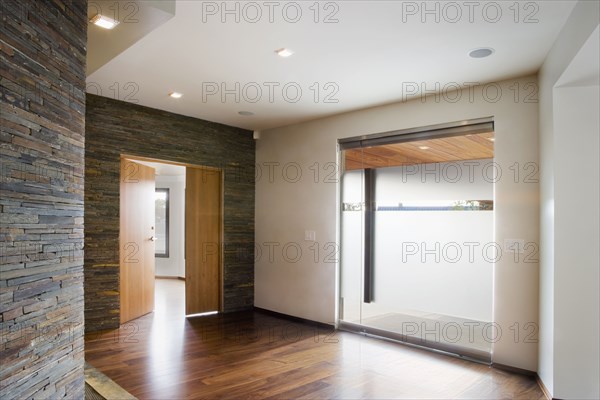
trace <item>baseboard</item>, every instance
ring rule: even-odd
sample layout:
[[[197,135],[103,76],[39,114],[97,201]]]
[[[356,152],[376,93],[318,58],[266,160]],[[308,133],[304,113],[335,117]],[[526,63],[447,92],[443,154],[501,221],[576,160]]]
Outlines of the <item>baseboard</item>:
[[[331,330],[335,328],[334,324],[329,324],[293,316],[269,310],[254,306],[254,311],[273,316],[279,318],[289,320],[295,322],[309,324],[324,329]]]
[[[184,277],[174,276],[167,276],[157,275],[156,274],[155,279],[175,279],[185,281],[185,279]]]
[[[538,374],[536,374],[536,381],[538,385],[544,394],[545,398],[548,400],[555,400],[550,393],[550,392],[545,385]]]
[[[537,385],[539,386],[547,400],[560,400],[553,397],[550,392],[544,384],[537,372],[510,366],[503,364],[496,363],[492,363],[491,367],[510,372],[533,377],[536,381]]]
[[[537,373],[534,371],[529,370],[498,363],[493,363],[490,365],[494,368],[502,370],[509,372],[523,375],[532,377],[536,377]]]

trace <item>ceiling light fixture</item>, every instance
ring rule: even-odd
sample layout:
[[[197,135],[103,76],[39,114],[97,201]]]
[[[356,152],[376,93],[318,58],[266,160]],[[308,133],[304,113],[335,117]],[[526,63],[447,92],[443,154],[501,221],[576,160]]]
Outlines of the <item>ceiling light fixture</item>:
[[[280,57],[284,57],[285,58],[290,56],[294,54],[294,52],[289,49],[285,48],[282,48],[275,51]]]
[[[474,49],[469,52],[469,56],[472,58],[484,58],[490,56],[496,51],[492,48],[486,47],[482,48],[478,48]]]
[[[173,98],[178,99],[182,97],[183,95],[181,93],[177,92],[172,92],[168,94],[170,95],[169,96]]]
[[[254,113],[249,111],[239,111],[238,114],[244,116],[250,116],[254,115]]]
[[[105,16],[100,14],[96,14],[95,16],[90,19],[90,22],[96,25],[105,29],[112,29],[117,25],[120,23],[116,20]]]
[[[423,150],[427,150],[431,148],[427,146],[419,146],[419,149]]]
[[[495,140],[495,138],[491,137],[493,138],[488,138],[488,140],[494,142]]]

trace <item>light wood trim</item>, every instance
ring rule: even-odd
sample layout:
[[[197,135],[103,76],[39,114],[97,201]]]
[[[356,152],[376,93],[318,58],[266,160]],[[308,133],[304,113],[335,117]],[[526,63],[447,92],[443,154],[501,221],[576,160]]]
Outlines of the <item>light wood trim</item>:
[[[136,161],[152,162],[173,165],[186,167],[193,168],[198,168],[206,170],[215,171],[222,171],[222,169],[217,167],[203,166],[200,165],[174,161],[154,158],[134,155],[121,154],[121,158],[124,158]]]
[[[224,283],[223,263],[224,257],[223,251],[224,235],[224,190],[225,174],[223,169],[215,167],[205,166],[150,157],[142,156],[131,154],[120,154],[121,160],[126,159],[134,161],[153,162],[186,167],[186,176],[189,169],[197,169],[206,171],[217,172],[220,176],[220,186],[218,190],[220,198],[220,206],[219,229],[218,239],[219,245],[219,273],[218,286],[219,294],[218,311],[223,311],[224,297],[223,289]],[[187,212],[187,191],[186,189],[186,214]],[[187,241],[187,222],[186,225],[186,236],[185,240]],[[187,282],[187,278],[179,278]],[[186,241],[186,252],[188,245]],[[187,258],[186,260],[186,270],[187,268]]]
[[[542,391],[544,395],[547,400],[553,400],[553,398],[550,392],[541,379],[539,375],[540,374],[536,374],[536,381],[538,385]]]

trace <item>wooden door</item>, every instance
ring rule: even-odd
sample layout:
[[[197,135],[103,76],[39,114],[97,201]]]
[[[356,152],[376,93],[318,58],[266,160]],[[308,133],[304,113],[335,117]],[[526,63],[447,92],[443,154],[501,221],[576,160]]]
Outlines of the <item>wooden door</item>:
[[[124,323],[153,311],[154,307],[155,252],[154,248],[155,188],[155,169],[127,159],[121,159],[120,202],[120,322]]]
[[[222,230],[221,226],[222,216],[222,174],[220,170],[190,167],[186,168],[186,202],[185,219],[186,227],[185,231],[186,241],[186,292],[186,315],[188,315],[221,310],[221,267],[222,257],[221,240]]]

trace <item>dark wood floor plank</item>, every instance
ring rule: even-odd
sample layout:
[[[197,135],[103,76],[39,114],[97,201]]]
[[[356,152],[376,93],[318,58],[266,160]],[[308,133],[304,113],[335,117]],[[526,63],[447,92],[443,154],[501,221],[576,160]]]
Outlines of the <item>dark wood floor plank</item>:
[[[498,399],[503,398],[544,399],[543,394],[532,378],[494,369],[487,366],[393,343],[344,332],[332,334],[331,330],[258,312],[244,312],[185,320],[183,316],[183,299],[180,292],[181,281],[158,280],[155,312],[125,325],[119,330],[86,335],[86,360],[139,399],[175,399],[220,398],[269,399],[426,398]]]

